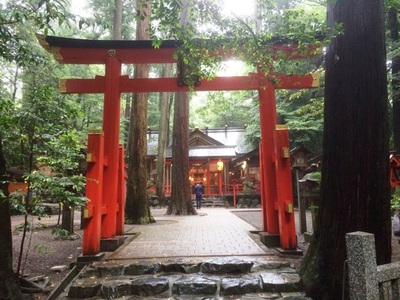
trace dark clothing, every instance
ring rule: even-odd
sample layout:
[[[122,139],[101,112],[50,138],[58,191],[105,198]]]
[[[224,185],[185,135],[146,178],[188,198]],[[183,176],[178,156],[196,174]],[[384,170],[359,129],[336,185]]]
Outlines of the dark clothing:
[[[199,209],[201,208],[201,200],[203,192],[203,186],[200,184],[196,184],[194,188],[194,192],[196,196],[196,208]]]

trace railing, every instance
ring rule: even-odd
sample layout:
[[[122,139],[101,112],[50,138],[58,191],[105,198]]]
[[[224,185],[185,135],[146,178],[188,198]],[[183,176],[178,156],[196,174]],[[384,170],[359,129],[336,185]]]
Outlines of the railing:
[[[367,300],[396,300],[400,299],[400,262],[391,263],[378,266],[376,262],[375,241],[373,234],[362,232],[354,232],[346,234],[346,238],[347,256],[349,272],[348,279],[349,277],[350,300],[356,300],[360,299]]]
[[[243,193],[243,184],[224,184],[222,190],[222,195],[234,195],[238,194]],[[171,196],[171,185],[165,185],[164,188],[165,195],[169,196],[170,194]],[[207,192],[206,192],[205,191],[204,196],[221,196],[217,193],[208,194]],[[255,192],[258,193],[259,191],[259,186],[257,186]]]

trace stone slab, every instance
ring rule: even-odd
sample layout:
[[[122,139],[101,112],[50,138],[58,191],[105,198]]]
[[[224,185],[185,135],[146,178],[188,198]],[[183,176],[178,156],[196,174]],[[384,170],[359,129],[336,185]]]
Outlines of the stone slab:
[[[105,239],[101,239],[100,242],[100,250],[106,252],[112,252],[116,250],[122,245],[124,244],[125,238],[124,236],[117,236],[117,237]]]
[[[275,248],[280,247],[280,235],[274,234],[270,234],[266,232],[261,232],[259,233],[260,239],[260,241],[265,245],[270,248]]]

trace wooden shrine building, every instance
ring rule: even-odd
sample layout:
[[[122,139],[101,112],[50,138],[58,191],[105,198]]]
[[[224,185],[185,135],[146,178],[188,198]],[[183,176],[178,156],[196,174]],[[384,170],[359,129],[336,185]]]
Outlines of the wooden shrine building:
[[[189,172],[188,176],[191,187],[198,182],[202,183],[204,187],[204,196],[215,196],[232,195],[234,191],[240,193],[242,190],[242,178],[250,176],[254,184],[259,186],[259,161],[255,167],[243,162],[239,163],[241,157],[246,154],[244,147],[241,144],[245,128],[230,128],[226,126],[225,128],[201,129],[196,126],[189,134]],[[153,181],[157,181],[156,168],[158,131],[148,129],[148,173]],[[171,178],[172,150],[170,146],[166,150],[165,187],[165,194],[170,196],[171,190]]]

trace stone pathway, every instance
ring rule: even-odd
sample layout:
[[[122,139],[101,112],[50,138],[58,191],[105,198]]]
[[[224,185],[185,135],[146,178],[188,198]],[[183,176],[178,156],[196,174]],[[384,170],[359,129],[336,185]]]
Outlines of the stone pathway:
[[[261,242],[258,242],[251,237],[251,232],[256,230],[256,228],[235,216],[228,210],[224,208],[202,208],[197,216],[171,216],[163,215],[165,210],[154,211],[156,222],[155,224],[134,226],[127,231],[127,234],[132,233],[138,234],[129,241],[122,247],[112,254],[109,258],[113,260],[125,259],[186,257],[248,255],[273,255],[272,251],[264,246]]]
[[[197,216],[167,216],[164,209],[153,209],[153,215],[157,221],[155,224],[126,226],[126,241],[119,249],[107,255],[106,261],[94,262],[83,267],[79,274],[57,299],[69,300],[76,299],[221,299],[270,299],[301,300],[310,299],[303,296],[300,279],[291,260],[276,256],[276,251],[267,248],[259,240],[257,229],[225,208],[202,208]]]

